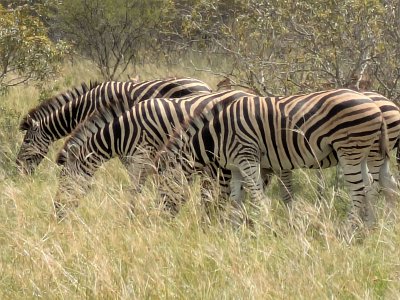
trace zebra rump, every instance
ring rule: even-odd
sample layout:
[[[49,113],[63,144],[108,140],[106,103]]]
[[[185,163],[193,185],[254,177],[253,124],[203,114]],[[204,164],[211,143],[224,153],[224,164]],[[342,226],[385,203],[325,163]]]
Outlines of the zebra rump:
[[[216,106],[215,112],[189,121],[186,131],[175,136],[167,147],[167,152],[173,156],[187,156],[176,160],[182,163],[182,170],[189,176],[193,169],[191,164],[185,163],[194,157],[197,165],[215,164],[220,168],[229,170],[232,176],[230,180],[231,196],[234,206],[243,211],[242,204],[242,182],[246,184],[253,200],[258,203],[265,197],[262,192],[263,181],[259,170],[264,169],[277,171],[308,167],[316,164],[334,152],[338,155],[338,159],[344,170],[346,182],[350,189],[352,204],[349,216],[349,223],[356,224],[362,219],[367,221],[369,217],[363,214],[367,196],[366,189],[370,185],[366,162],[371,149],[378,149],[374,155],[378,156],[382,166],[388,162],[388,145],[386,124],[380,110],[374,102],[366,96],[350,90],[340,89],[278,98],[244,97],[223,106]],[[174,195],[178,191],[173,191],[169,194]],[[204,145],[201,141],[208,141]]]

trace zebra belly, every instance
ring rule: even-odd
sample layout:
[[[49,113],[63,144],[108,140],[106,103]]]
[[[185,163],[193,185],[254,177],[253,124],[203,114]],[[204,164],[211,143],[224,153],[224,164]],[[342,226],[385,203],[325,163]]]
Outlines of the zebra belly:
[[[273,159],[264,153],[268,152],[261,152],[261,168],[265,169],[282,170],[288,170],[300,168],[319,168],[319,166],[325,167],[329,167],[337,164],[337,159],[333,151],[330,147],[325,147],[322,151],[318,149],[319,150],[313,150],[316,148],[312,148],[312,152],[304,151],[301,156],[293,153],[294,152],[289,152],[290,156],[287,155],[288,152],[282,151],[278,152],[274,159]]]

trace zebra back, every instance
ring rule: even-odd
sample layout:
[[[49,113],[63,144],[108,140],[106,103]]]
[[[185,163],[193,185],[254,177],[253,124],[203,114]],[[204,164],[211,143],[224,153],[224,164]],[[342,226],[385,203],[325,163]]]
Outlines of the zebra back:
[[[350,90],[339,89],[308,94],[290,96],[282,98],[243,97],[226,105],[221,105],[211,117],[195,118],[189,122],[186,139],[180,145],[173,141],[169,146],[173,151],[173,157],[181,154],[175,150],[182,150],[186,153],[191,150],[190,157],[194,157],[199,167],[214,163],[232,172],[231,187],[231,195],[234,203],[240,207],[241,199],[241,183],[245,182],[253,200],[258,202],[263,196],[263,184],[260,174],[260,168],[272,169],[276,171],[307,167],[321,160],[334,151],[338,154],[353,201],[353,205],[348,219],[353,226],[362,215],[367,186],[370,184],[368,175],[367,158],[373,146],[378,145],[377,154],[386,165],[388,151],[387,144],[386,125],[382,113],[376,104],[366,96]],[[193,169],[185,158],[180,160],[185,174],[189,174]]]
[[[22,119],[20,122],[19,129],[20,131],[24,131],[29,129],[31,125],[30,119],[37,121],[39,121],[47,116],[67,103],[74,100],[78,98],[82,95],[86,93],[100,84],[96,81],[90,81],[89,86],[84,82],[78,87],[74,87],[71,89],[56,95],[43,101],[38,105],[30,110],[28,112]]]
[[[146,106],[145,102],[154,103],[154,111],[150,111],[141,115],[139,113],[135,114],[144,122],[148,119],[162,117],[159,115],[158,107],[163,107],[163,102],[176,102],[175,109],[169,113],[182,116],[177,119],[182,119],[184,122],[178,126],[185,126],[186,122],[191,117],[201,115],[208,116],[207,110],[216,110],[219,103],[228,103],[234,101],[238,98],[245,96],[252,95],[241,91],[234,90],[208,94],[204,93],[178,98],[153,98],[141,101],[127,110],[124,102],[117,99],[112,99],[96,110],[85,122],[80,123],[67,139],[63,148],[68,148],[68,145],[75,143],[80,145],[105,126],[117,121],[124,113],[125,116],[128,112],[137,111],[141,108]],[[127,120],[132,123],[135,120]],[[181,107],[179,103],[184,103]],[[172,120],[170,122],[176,122]],[[181,131],[179,130],[177,134]]]
[[[163,80],[154,80],[140,83],[126,82],[106,82],[99,85],[77,98],[62,105],[54,106],[52,110],[46,109],[39,114],[40,118],[31,124],[34,129],[26,132],[23,143],[17,156],[17,163],[25,173],[31,173],[41,161],[48,151],[49,147],[52,142],[68,135],[83,121],[99,108],[105,106],[109,102],[114,100],[122,102],[127,110],[136,103],[148,98],[169,96],[175,97],[197,93],[202,94],[212,92],[208,85],[196,79],[190,78],[170,78]]]
[[[126,112],[126,108],[124,102],[115,99],[111,101],[104,104],[104,106],[100,106],[96,112],[92,114],[89,118],[82,122],[75,128],[71,134],[64,143],[64,145],[57,155],[56,160],[57,165],[64,165],[66,161],[67,157],[67,150],[70,146],[74,144],[82,146],[89,139],[100,130],[117,119],[119,117],[125,112]]]
[[[138,174],[139,178],[143,178],[144,174],[148,174],[154,155],[168,140],[187,118],[200,114],[203,110],[210,109],[218,101],[232,101],[238,97],[242,97],[249,94],[239,91],[226,91],[212,94],[203,93],[188,97],[176,99],[156,98],[149,99],[139,102],[126,112],[123,102],[110,103],[101,108],[93,115],[76,129],[65,143],[57,158],[57,162],[63,166],[60,175],[60,185],[55,202],[62,203],[65,198],[75,198],[77,189],[72,186],[81,185],[83,190],[85,183],[83,179],[77,182],[76,178],[84,178],[89,179],[100,166],[104,162],[118,155],[123,161],[130,163],[129,174]],[[62,190],[68,191],[69,195],[65,196]]]

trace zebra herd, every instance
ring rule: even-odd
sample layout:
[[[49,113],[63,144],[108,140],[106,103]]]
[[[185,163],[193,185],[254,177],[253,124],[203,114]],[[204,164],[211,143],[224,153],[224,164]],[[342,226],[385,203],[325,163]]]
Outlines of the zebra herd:
[[[26,133],[16,160],[21,172],[32,173],[47,153],[51,143],[69,135],[57,157],[57,162],[62,168],[59,178],[59,186],[54,203],[57,217],[63,220],[68,209],[85,193],[96,170],[106,161],[117,156],[128,170],[135,191],[139,192],[149,174],[179,169],[189,181],[193,174],[205,174],[216,179],[220,186],[220,197],[230,200],[234,209],[231,219],[234,224],[242,224],[246,217],[244,206],[245,190],[249,192],[252,202],[269,206],[269,202],[263,191],[264,185],[269,183],[270,174],[279,174],[282,179],[283,199],[288,205],[292,199],[291,170],[302,168],[328,168],[339,164],[343,170],[345,182],[349,189],[352,201],[347,224],[356,229],[361,223],[374,224],[374,215],[371,204],[375,200],[378,187],[383,190],[389,203],[394,203],[398,186],[389,170],[389,151],[400,148],[400,113],[398,107],[383,96],[372,92],[361,93],[346,89],[339,89],[282,97],[260,97],[241,90],[228,90],[213,92],[207,84],[194,78],[172,78],[139,82],[108,82],[85,85],[55,96],[29,111],[20,124],[20,129]],[[178,185],[168,185],[162,189],[165,206],[177,213],[179,203],[183,201]]]

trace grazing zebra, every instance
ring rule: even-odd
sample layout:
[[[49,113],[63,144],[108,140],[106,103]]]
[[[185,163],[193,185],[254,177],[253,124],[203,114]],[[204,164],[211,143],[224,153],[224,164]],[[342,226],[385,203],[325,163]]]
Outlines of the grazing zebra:
[[[398,107],[392,102],[385,97],[375,92],[364,92],[362,93],[372,99],[382,112],[385,121],[387,125],[387,130],[389,141],[389,149],[400,149],[400,112]],[[394,192],[398,190],[397,183],[389,171],[386,173],[389,177],[380,178],[380,167],[382,164],[380,157],[376,155],[378,151],[377,144],[371,150],[367,163],[369,171],[374,181],[382,186],[385,197],[390,207],[393,207],[395,198]],[[282,197],[283,201],[288,204],[292,201],[292,172],[289,170],[280,170],[280,181]],[[335,152],[333,152],[328,156],[317,164],[310,167],[312,168],[326,168],[336,166],[338,163],[338,158]],[[269,178],[265,175],[264,182],[268,185]],[[322,178],[322,173],[318,175]],[[399,165],[399,161],[396,163]]]
[[[205,94],[176,99],[149,99],[138,103],[126,112],[125,107],[120,103],[112,103],[107,107],[100,110],[76,129],[65,143],[63,149],[58,153],[57,163],[63,166],[59,181],[59,188],[55,200],[56,213],[59,219],[63,218],[65,214],[64,206],[70,202],[74,203],[86,191],[90,179],[98,168],[106,161],[116,156],[122,157],[133,165],[131,169],[136,180],[136,187],[138,191],[149,173],[153,173],[152,162],[157,151],[161,149],[164,145],[187,118],[192,117],[212,108],[215,103],[228,103],[241,97],[254,95],[239,91],[224,91],[219,93]]]
[[[346,89],[333,90],[278,98],[244,97],[226,105],[216,105],[217,109],[199,118],[195,118],[183,127],[188,129],[173,137],[162,152],[157,155],[156,160],[171,156],[181,163],[182,170],[187,176],[194,171],[194,167],[199,168],[212,164],[231,171],[230,187],[232,200],[240,218],[232,221],[239,222],[243,219],[242,190],[241,192],[242,181],[246,184],[252,198],[257,201],[263,198],[263,182],[260,170],[265,169],[275,171],[312,167],[334,152],[344,172],[345,181],[349,188],[352,200],[352,207],[349,213],[349,223],[354,227],[361,220],[367,220],[369,215],[363,215],[370,185],[367,162],[370,153],[380,158],[381,172],[387,171],[388,155],[387,129],[381,111],[373,101],[365,95]],[[178,191],[165,195],[174,198]]]
[[[40,129],[40,123],[44,120],[53,112],[61,108],[76,99],[77,99],[100,84],[96,82],[90,82],[89,88],[85,83],[81,83],[81,88],[75,88],[59,94],[42,102],[37,106],[29,111],[22,119],[19,126],[19,131],[26,131],[19,153],[18,153],[16,162],[22,172],[28,172],[33,171],[37,164],[39,164],[47,150],[43,155],[40,150],[46,147],[44,144],[48,143],[46,136],[47,133]]]
[[[26,173],[32,173],[47,153],[51,143],[70,134],[74,128],[94,112],[99,106],[101,107],[113,99],[123,102],[127,110],[135,104],[135,103],[144,99],[156,97],[181,97],[199,92],[208,93],[212,91],[207,84],[199,80],[191,78],[171,78],[167,79],[146,81],[141,83],[127,82],[105,82],[99,85],[85,93],[62,105],[54,106],[39,107],[29,112],[22,121],[20,127],[21,130],[26,130],[25,136],[16,160],[18,166]]]

